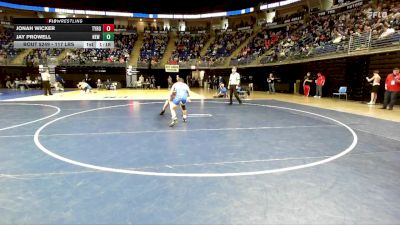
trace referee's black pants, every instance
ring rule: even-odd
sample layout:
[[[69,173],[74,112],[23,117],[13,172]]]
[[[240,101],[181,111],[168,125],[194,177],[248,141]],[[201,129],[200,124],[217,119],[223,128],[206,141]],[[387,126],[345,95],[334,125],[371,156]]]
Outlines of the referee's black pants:
[[[50,81],[42,81],[44,91],[44,95],[52,95],[51,90]]]
[[[243,102],[241,101],[236,90],[236,85],[231,85],[229,86],[230,92],[230,104],[232,104],[232,98],[234,93],[236,99],[237,99],[240,104]]]

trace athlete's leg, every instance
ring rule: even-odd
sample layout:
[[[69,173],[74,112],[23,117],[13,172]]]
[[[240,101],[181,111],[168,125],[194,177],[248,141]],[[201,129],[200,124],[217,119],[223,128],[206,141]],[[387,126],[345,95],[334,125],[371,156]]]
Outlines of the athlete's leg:
[[[373,103],[374,104],[375,104],[377,99],[377,93],[378,95],[377,91],[375,94],[374,92]]]
[[[169,126],[172,127],[177,124],[176,108],[176,105],[172,100],[169,105],[170,105],[171,117],[171,122]]]
[[[162,108],[162,112],[161,110],[160,115],[163,115],[164,114],[167,107],[168,107],[169,101],[170,100],[166,100]]]
[[[187,122],[187,112],[186,105],[185,104],[181,104],[181,106],[183,117],[183,122]]]

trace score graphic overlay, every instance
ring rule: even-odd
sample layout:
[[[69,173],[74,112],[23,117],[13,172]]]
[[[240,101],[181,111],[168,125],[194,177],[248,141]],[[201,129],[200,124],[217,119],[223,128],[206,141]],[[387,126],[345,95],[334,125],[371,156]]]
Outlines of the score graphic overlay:
[[[14,18],[14,29],[14,48],[105,48],[103,49],[114,48],[114,18],[64,18],[60,19],[36,18]]]

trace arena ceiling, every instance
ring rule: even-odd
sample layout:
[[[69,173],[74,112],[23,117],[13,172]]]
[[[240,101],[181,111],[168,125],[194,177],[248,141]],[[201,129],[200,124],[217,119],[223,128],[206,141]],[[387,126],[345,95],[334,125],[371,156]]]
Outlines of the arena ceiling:
[[[36,0],[32,1],[22,0],[5,0],[6,2],[29,5],[52,7],[58,8],[81,9],[126,12],[174,14],[193,14],[214,12],[218,12],[243,9],[250,7],[255,7],[261,3],[269,2],[275,2],[278,0],[114,0],[110,1],[104,0],[70,0],[60,1]]]

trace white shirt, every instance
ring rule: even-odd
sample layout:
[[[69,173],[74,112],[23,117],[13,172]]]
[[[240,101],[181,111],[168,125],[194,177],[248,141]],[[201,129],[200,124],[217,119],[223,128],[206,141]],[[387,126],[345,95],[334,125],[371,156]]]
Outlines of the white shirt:
[[[84,82],[80,82],[79,84],[80,88],[84,89],[85,88],[87,87],[88,89],[90,87],[88,83]]]
[[[384,38],[394,33],[396,31],[392,28],[389,28],[381,34],[379,38],[379,39]]]
[[[41,74],[42,81],[49,81],[50,79],[50,73],[49,73],[46,71],[42,73]]]
[[[233,74],[232,72],[229,78],[229,85],[239,85],[240,83],[240,74],[238,72],[234,72]]]
[[[176,96],[181,98],[184,97],[184,98],[189,96],[189,92],[190,90],[186,83],[181,82],[177,82],[171,87],[171,91],[170,94],[173,94],[171,93],[176,92]]]
[[[203,71],[200,71],[199,76],[200,76],[200,80],[203,80],[204,79],[205,71],[201,70]]]
[[[138,81],[141,83],[144,83],[144,77],[142,76],[140,76]]]

